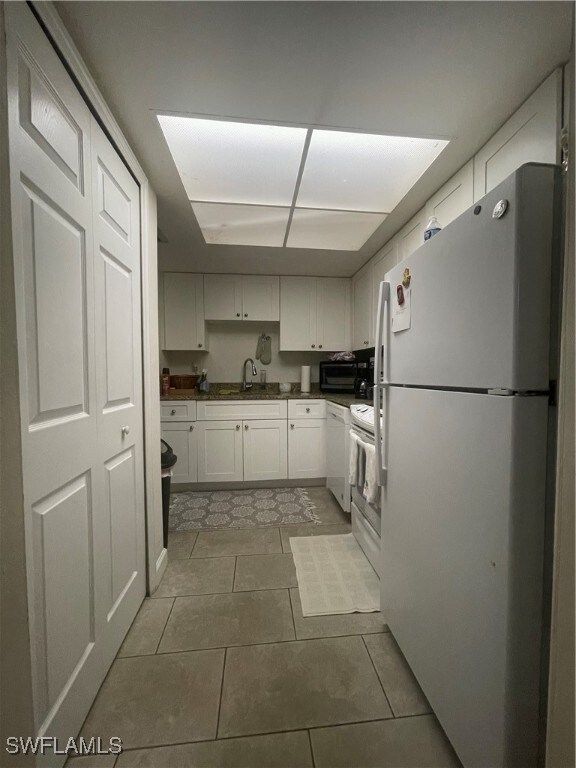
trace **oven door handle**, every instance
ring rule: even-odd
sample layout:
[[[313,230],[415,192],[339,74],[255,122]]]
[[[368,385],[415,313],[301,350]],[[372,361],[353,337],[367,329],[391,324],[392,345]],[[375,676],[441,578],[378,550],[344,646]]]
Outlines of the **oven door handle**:
[[[384,454],[384,444],[386,428],[382,429],[382,423],[384,416],[385,404],[383,405],[384,393],[388,386],[384,369],[384,357],[388,351],[383,349],[385,315],[390,299],[390,283],[382,281],[379,286],[379,293],[376,324],[375,372],[374,401],[375,444],[378,467],[379,483],[383,487],[386,483],[388,469]],[[383,414],[381,419],[380,414],[381,409]]]

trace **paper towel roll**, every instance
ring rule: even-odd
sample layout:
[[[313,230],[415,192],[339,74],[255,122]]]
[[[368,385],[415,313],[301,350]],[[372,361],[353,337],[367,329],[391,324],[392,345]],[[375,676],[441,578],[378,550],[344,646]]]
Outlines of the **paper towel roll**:
[[[301,367],[301,393],[310,393],[310,365],[305,365]]]

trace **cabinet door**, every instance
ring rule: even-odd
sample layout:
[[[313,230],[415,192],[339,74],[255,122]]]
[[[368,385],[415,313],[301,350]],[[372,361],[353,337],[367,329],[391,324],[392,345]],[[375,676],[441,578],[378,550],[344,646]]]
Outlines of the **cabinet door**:
[[[198,482],[214,482],[243,481],[242,421],[209,421],[207,422],[196,422],[196,427],[198,451]]]
[[[204,275],[204,292],[205,320],[240,320],[242,316],[242,277],[235,275]]]
[[[372,299],[372,314],[370,326],[370,346],[374,346],[375,342],[376,326],[380,283],[384,280],[386,273],[396,265],[398,261],[398,242],[395,237],[382,248],[373,262],[372,267],[371,279]]]
[[[270,480],[287,478],[287,420],[251,420],[243,422],[244,480]]]
[[[242,279],[242,316],[244,320],[279,321],[279,301],[280,281],[278,276],[244,275]]]
[[[197,481],[197,445],[195,424],[187,422],[161,424],[161,437],[170,445],[177,457],[177,462],[173,468],[172,483],[189,483]]]
[[[353,331],[352,346],[354,350],[359,350],[370,346],[370,331],[372,324],[372,305],[370,269],[364,269],[353,278]]]
[[[438,220],[442,229],[473,205],[474,200],[473,181],[473,160],[470,161],[442,186],[426,204],[426,224],[430,217],[435,216]]]
[[[351,281],[347,278],[317,278],[317,348],[330,351],[341,351],[350,349],[351,341]]]
[[[398,260],[401,261],[408,257],[424,243],[424,233],[427,222],[424,207],[400,230],[397,236],[398,240],[399,256]]]
[[[288,479],[311,478],[326,477],[326,460],[325,431],[326,419],[304,419],[289,421],[288,438]]]
[[[317,279],[306,277],[281,277],[280,282],[280,351],[308,351],[317,349]]]
[[[559,150],[558,141],[561,119],[561,94],[562,72],[560,68],[553,72],[474,157],[474,201],[480,199],[524,163],[535,162],[555,164],[559,161]]]
[[[186,350],[205,349],[203,276],[190,273],[164,273],[164,350]]]

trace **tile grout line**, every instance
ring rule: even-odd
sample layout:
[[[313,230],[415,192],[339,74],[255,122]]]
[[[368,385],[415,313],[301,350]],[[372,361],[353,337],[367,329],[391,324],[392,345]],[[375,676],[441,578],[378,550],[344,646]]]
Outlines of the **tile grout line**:
[[[232,580],[232,584],[231,593],[235,593],[235,582],[238,557],[236,554],[234,557],[234,566]]]
[[[313,747],[311,733],[310,729],[307,730],[308,735],[308,739],[309,745],[312,764],[312,768],[315,768],[316,764],[315,760]]]
[[[223,691],[225,672],[227,660],[227,652],[228,648],[224,648],[224,655],[222,671],[222,676],[219,695],[218,710],[216,725],[216,731],[215,740],[218,740],[219,736],[220,722],[222,703]]]
[[[369,658],[382,690],[388,705],[392,714],[393,718],[396,718],[395,712],[389,699],[385,689],[383,683],[377,670],[373,659],[371,655],[363,634],[360,636]]]
[[[171,650],[158,653],[157,655],[166,655],[207,651],[214,650],[221,650],[235,648],[250,648],[260,646],[266,646],[278,644],[283,644],[293,642],[312,642],[322,640],[332,640],[361,637],[363,635],[353,634],[351,635],[341,635],[324,637],[304,638],[301,639],[295,638],[284,640],[261,641],[253,643],[246,643],[237,645],[219,646],[213,646],[197,648],[191,648],[183,650]],[[139,658],[149,656],[152,654],[144,654],[140,656],[126,657],[127,658]],[[380,632],[370,634],[386,634]]]
[[[295,639],[298,640],[298,635],[296,629],[294,611],[293,603],[291,593],[291,588],[288,588],[288,596],[290,604],[291,614],[292,618],[292,622],[294,630]]]
[[[159,655],[159,648],[163,639],[168,623],[174,608],[177,597],[172,597],[172,604],[165,623],[162,630],[160,637],[153,655]]]
[[[266,736],[282,735],[288,733],[308,732],[330,728],[338,728],[346,726],[361,725],[371,723],[390,723],[397,719],[412,719],[428,717],[435,717],[433,713],[427,713],[425,714],[404,716],[397,718],[373,718],[365,720],[359,720],[336,723],[326,723],[317,725],[294,727],[276,731],[269,731],[255,732],[218,737],[211,739],[201,739],[194,741],[180,741],[144,746],[133,746],[124,748],[122,752],[159,749],[167,747],[191,745],[205,743],[213,743],[219,741],[224,741]]]

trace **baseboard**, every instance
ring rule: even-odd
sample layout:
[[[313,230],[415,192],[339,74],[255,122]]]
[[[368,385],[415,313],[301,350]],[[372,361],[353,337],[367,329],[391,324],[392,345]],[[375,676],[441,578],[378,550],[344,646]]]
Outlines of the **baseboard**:
[[[286,487],[325,487],[326,483],[326,478],[305,478],[307,479],[287,480],[289,479],[262,481],[245,481],[231,482],[209,483],[171,483],[171,489],[173,492],[182,491],[209,491],[239,489],[273,488]]]

